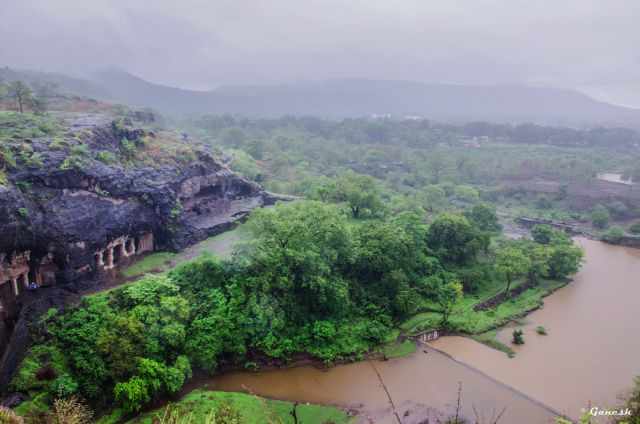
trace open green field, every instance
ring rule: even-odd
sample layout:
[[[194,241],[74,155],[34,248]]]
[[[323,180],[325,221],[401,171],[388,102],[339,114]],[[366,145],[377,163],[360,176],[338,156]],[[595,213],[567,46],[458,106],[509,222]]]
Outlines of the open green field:
[[[223,259],[230,257],[236,245],[244,239],[244,233],[240,226],[234,229],[206,239],[178,253],[166,252],[155,252],[150,254],[123,270],[121,273],[125,278],[130,279],[142,276],[148,273],[156,273],[168,271],[179,264],[196,258],[204,253],[208,253]]]
[[[212,424],[216,421],[209,421],[215,414],[216,409],[222,404],[227,403],[240,413],[242,424],[291,424],[295,423],[293,414],[294,406],[292,402],[269,400],[248,394],[227,392],[200,390],[195,390],[182,398],[179,402],[171,405],[172,409],[176,409],[181,417],[185,417],[184,424]],[[294,405],[298,424],[322,424],[327,423],[344,424],[352,422],[352,417],[337,407],[304,404]],[[128,424],[150,424],[158,422],[159,417],[162,417],[166,410],[164,408],[153,412],[142,415],[128,422]]]
[[[544,297],[566,283],[559,281],[543,280],[540,285],[529,289],[515,297],[506,301],[494,308],[480,311],[473,311],[474,306],[494,296],[504,289],[503,285],[485,286],[474,295],[466,295],[463,299],[454,309],[450,317],[451,330],[471,335],[479,335],[506,324],[510,321],[541,305]],[[415,315],[401,324],[400,328],[407,334],[416,334],[423,331],[439,328],[443,315],[433,310]],[[519,281],[514,288],[523,283],[523,281]]]

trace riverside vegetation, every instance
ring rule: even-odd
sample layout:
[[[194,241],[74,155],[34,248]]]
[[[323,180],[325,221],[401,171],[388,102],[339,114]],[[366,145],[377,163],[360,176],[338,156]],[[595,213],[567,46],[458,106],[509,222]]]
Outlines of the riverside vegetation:
[[[489,215],[493,224],[496,216],[478,212],[465,215],[443,214],[427,226],[419,213],[406,212],[388,216],[376,216],[370,208],[362,208],[355,219],[352,207],[317,201],[299,201],[253,212],[246,226],[252,238],[227,262],[205,256],[162,275],[149,275],[134,283],[83,298],[81,303],[64,311],[51,310],[40,324],[35,343],[11,385],[13,390],[29,393],[32,399],[17,410],[27,416],[45,412],[53,399],[80,395],[102,412],[115,402],[123,415],[136,413],[155,399],[177,394],[194,371],[213,373],[230,366],[254,369],[265,364],[283,364],[304,354],[327,363],[362,358],[376,347],[395,338],[397,325],[421,311],[435,317],[434,326],[471,333],[488,328],[510,318],[506,312],[472,311],[479,292],[503,292],[511,313],[523,313],[542,278],[564,279],[579,267],[581,252],[561,233],[544,228],[551,240],[525,241],[492,240],[493,231],[478,219]],[[533,286],[510,301],[506,295],[510,280],[511,290],[527,280]],[[501,254],[520,259],[512,269],[496,261]],[[539,250],[538,261],[528,261],[523,251]]]
[[[563,284],[580,266],[582,253],[566,235],[543,225],[534,229],[533,240],[509,240],[502,236],[496,208],[513,201],[522,207],[532,199],[495,194],[495,184],[502,177],[518,170],[517,159],[528,155],[538,168],[553,150],[557,166],[543,169],[560,177],[587,178],[596,170],[615,164],[633,170],[633,160],[615,152],[603,157],[600,147],[610,137],[621,139],[620,150],[635,142],[634,134],[579,132],[573,138],[591,140],[583,151],[578,141],[569,146],[514,145],[504,136],[487,151],[472,151],[457,144],[455,134],[473,129],[414,123],[347,121],[337,124],[308,118],[253,122],[223,118],[188,122],[207,142],[196,149],[215,148],[220,156],[232,155],[231,167],[275,190],[300,195],[307,199],[253,212],[245,226],[250,236],[231,259],[222,261],[206,256],[179,266],[165,274],[151,275],[113,290],[84,297],[79,304],[59,310],[51,309],[32,330],[34,343],[9,388],[29,395],[30,400],[21,404],[16,412],[35,422],[50,419],[58,401],[82,398],[108,423],[132,418],[154,402],[176,396],[195,372],[214,374],[228,368],[256,369],[310,358],[326,364],[361,359],[378,351],[389,358],[412,352],[411,342],[395,343],[400,332],[410,336],[435,328],[474,336],[492,346],[509,351],[492,338],[494,329],[540,305],[542,297]],[[24,112],[2,112],[0,129],[12,146],[0,154],[0,186],[3,171],[29,161],[39,165],[23,140],[45,134],[56,144],[60,129],[48,114]],[[192,146],[173,136],[168,143],[161,135],[154,143],[121,141],[117,156],[102,155],[94,160],[120,163],[125,167],[149,166],[158,162],[157,145],[161,147],[163,160],[188,164],[195,156]],[[206,415],[222,406],[223,395],[196,393],[184,402],[207,401]],[[83,151],[62,146],[69,166],[82,167],[92,164]],[[130,273],[166,266],[172,255],[156,256]],[[335,407],[326,409],[327,420],[347,420]],[[528,127],[513,129],[499,127],[518,140]],[[231,396],[230,409],[237,409],[247,398]],[[259,420],[254,412],[245,412],[241,422]],[[562,200],[547,199],[564,214]]]

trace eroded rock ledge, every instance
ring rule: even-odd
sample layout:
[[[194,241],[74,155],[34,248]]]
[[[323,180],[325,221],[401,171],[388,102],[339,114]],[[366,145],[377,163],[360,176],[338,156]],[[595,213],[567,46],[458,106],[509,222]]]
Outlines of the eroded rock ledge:
[[[178,250],[231,227],[254,208],[273,203],[279,198],[265,191],[258,185],[233,173],[201,146],[167,135],[106,119],[102,116],[81,115],[68,118],[62,142],[45,138],[22,141],[21,145],[13,145],[18,160],[16,165],[8,169],[8,183],[0,188],[0,355],[7,344],[13,328],[26,332],[25,314],[63,303],[65,297],[59,290],[74,292],[104,280],[119,267],[152,250]],[[37,166],[22,160],[19,154],[25,147],[39,158]],[[5,356],[4,382],[0,375],[0,388],[6,381],[6,371],[18,359]],[[137,150],[123,161],[123,139],[126,147],[137,146]],[[24,340],[19,345],[24,348],[26,334],[12,334]],[[157,153],[162,148],[168,149],[169,153]],[[106,163],[99,158],[115,158]]]

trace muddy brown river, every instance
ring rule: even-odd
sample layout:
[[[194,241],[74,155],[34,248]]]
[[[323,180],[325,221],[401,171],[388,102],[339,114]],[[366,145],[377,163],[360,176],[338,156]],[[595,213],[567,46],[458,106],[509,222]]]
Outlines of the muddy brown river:
[[[602,407],[616,405],[616,396],[630,387],[633,377],[640,374],[640,250],[616,246],[585,239],[576,239],[585,249],[586,261],[572,283],[546,298],[544,308],[529,315],[524,326],[525,345],[515,348],[517,355],[512,359],[472,340],[460,337],[444,337],[434,343],[435,347],[544,403],[573,417],[590,404]],[[507,327],[497,335],[501,341],[509,343],[512,329]],[[544,326],[549,333],[546,337],[536,334],[535,327]]]
[[[466,416],[474,418],[474,409],[487,421],[506,407],[501,423],[536,424],[553,422],[554,410],[574,417],[578,416],[581,408],[591,405],[604,406],[615,404],[617,394],[629,387],[633,376],[640,374],[640,323],[637,317],[640,306],[640,251],[583,239],[576,239],[586,250],[586,262],[573,283],[546,298],[544,308],[529,315],[524,325],[526,345],[517,348],[517,356],[511,360],[504,354],[464,337],[444,337],[434,343],[432,347],[421,348],[410,357],[384,361],[369,361],[340,366],[327,370],[306,367],[251,373],[232,373],[217,377],[204,383],[213,390],[246,391],[276,399],[337,405],[358,410],[360,422],[391,423],[417,423],[426,417],[437,418],[432,408],[449,413],[455,409],[458,382],[462,382],[462,409]],[[499,338],[509,344],[511,328],[499,331]],[[537,335],[534,328],[542,324],[550,333],[546,336]]]

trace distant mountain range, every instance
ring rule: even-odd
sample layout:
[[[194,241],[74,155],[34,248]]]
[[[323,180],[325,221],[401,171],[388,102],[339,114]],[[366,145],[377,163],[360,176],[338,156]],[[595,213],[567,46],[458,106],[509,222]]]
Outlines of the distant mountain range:
[[[257,86],[226,86],[210,91],[194,91],[154,84],[123,71],[113,70],[100,72],[85,80],[54,74],[25,71],[17,72],[0,68],[0,78],[7,80],[8,73],[22,74],[29,79],[45,79],[54,81],[64,90],[70,93],[124,103],[129,105],[150,107],[166,113],[183,114],[236,114],[257,117],[278,117],[284,115],[311,115],[330,118],[361,117],[375,115],[390,115],[394,117],[418,116],[439,121],[465,122],[472,121],[511,122],[534,122],[544,124],[575,126],[592,126],[596,125],[640,127],[640,110],[614,105],[596,100],[578,91],[519,85],[474,86],[468,85],[432,84],[406,81],[350,79]]]

